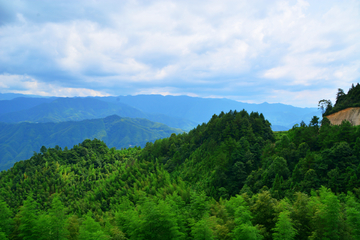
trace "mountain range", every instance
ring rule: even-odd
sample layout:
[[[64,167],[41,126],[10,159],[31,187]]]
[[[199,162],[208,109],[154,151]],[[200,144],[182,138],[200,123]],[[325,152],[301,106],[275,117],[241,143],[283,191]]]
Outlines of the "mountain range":
[[[27,98],[23,97],[0,101],[0,122],[14,123],[27,121],[28,122],[49,122],[76,121],[88,119],[101,118],[115,114],[124,117],[130,117],[145,118],[157,122],[163,123],[171,127],[178,128],[188,131],[192,129],[198,125],[208,121],[214,113],[227,112],[231,110],[235,110],[240,111],[244,109],[249,112],[257,112],[262,113],[272,124],[273,131],[287,130],[291,128],[302,121],[309,122],[313,116],[321,117],[321,112],[316,108],[301,108],[278,103],[274,104],[265,103],[259,104],[250,104],[227,99],[203,98],[183,96],[141,95],[135,96],[69,98]]]
[[[199,125],[209,121],[215,113],[218,114],[232,110],[264,113],[263,114],[270,123],[273,131],[287,130],[301,121],[309,122],[313,115],[321,116],[319,110],[315,108],[300,108],[282,104],[249,104],[226,99],[202,98],[182,96],[141,95],[133,96],[103,97],[46,98],[34,96],[30,97],[15,95],[6,95],[7,100],[0,100],[0,170],[10,168],[14,162],[28,158],[43,146],[48,147],[71,147],[88,138],[92,139],[96,138],[104,141],[109,147],[124,148],[135,145],[143,147],[148,142],[152,142],[160,138],[168,137],[173,133],[187,132]],[[16,98],[9,99],[12,96]]]
[[[176,117],[181,117],[201,124],[207,122],[211,118],[214,113],[227,112],[231,110],[235,110],[240,111],[244,109],[248,112],[257,112],[261,113],[271,122],[273,131],[286,130],[291,128],[296,124],[302,121],[309,122],[313,116],[321,117],[321,112],[316,108],[301,108],[278,103],[272,104],[268,103],[256,104],[245,103],[223,98],[204,98],[184,96],[142,95],[138,95],[134,96],[123,96],[102,98],[103,101],[107,101],[127,104],[146,112],[166,114],[166,115]]]
[[[127,104],[121,103],[114,103],[95,98],[86,97],[88,98],[52,98],[48,99],[44,98],[18,98],[6,101],[0,101],[0,122],[14,123],[23,122],[38,122],[42,123],[49,122],[79,121],[89,119],[103,118],[115,114],[123,117],[138,118],[145,118],[155,122],[160,122],[170,126],[171,127],[180,128],[188,131],[197,125],[195,122],[177,117],[168,116],[163,114],[146,113]]]
[[[183,132],[182,130],[168,127],[164,124],[153,122],[143,118],[124,118],[116,115],[112,115],[105,118],[77,121],[71,121],[55,123],[51,122],[45,123],[29,123],[25,122],[17,124],[0,123],[0,171],[11,167],[15,162],[30,158],[35,151],[39,151],[42,146],[49,147],[55,147],[56,145],[61,148],[67,147],[71,147],[81,142],[85,139],[95,139],[103,140],[110,147],[114,147],[118,149],[136,146],[144,147],[147,142],[152,142],[158,139],[168,137],[173,133],[177,134]]]

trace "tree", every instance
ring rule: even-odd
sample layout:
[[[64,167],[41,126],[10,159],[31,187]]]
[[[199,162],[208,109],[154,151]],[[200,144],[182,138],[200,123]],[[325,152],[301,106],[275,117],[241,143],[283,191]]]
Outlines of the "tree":
[[[242,239],[251,240],[262,240],[263,238],[263,237],[260,233],[260,232],[256,227],[251,225],[252,224],[242,224],[240,225],[234,229],[234,239],[239,240],[244,240]]]
[[[204,218],[193,224],[193,225],[191,228],[191,234],[194,240],[213,240],[214,238],[213,233],[210,227],[210,223],[208,218]]]
[[[57,194],[56,194],[52,201],[51,207],[49,210],[50,230],[50,234],[47,239],[51,239],[58,240],[66,239],[66,237],[69,233],[66,227],[68,227],[66,225],[67,217],[66,219],[65,209]]]
[[[85,219],[81,226],[80,227],[78,238],[80,240],[96,240],[109,239],[109,236],[105,234],[101,228],[100,224],[93,219],[92,217],[92,213],[90,210],[85,217]]]
[[[11,218],[11,212],[8,206],[4,201],[0,200],[0,233],[1,231],[6,235],[4,236],[8,236],[11,232],[13,227],[13,221]]]
[[[49,215],[45,212],[39,213],[35,221],[35,225],[33,229],[33,235],[39,240],[48,240],[51,234],[50,226],[50,222]]]
[[[251,211],[254,215],[254,222],[265,227],[266,233],[263,234],[266,239],[271,239],[271,235],[270,232],[275,226],[274,216],[277,203],[276,199],[272,198],[270,192],[268,191],[263,191],[256,195],[256,197],[254,194],[252,201],[255,201],[251,205]]]
[[[310,225],[311,217],[309,207],[309,198],[307,194],[299,192],[298,192],[294,194],[295,198],[292,207],[292,212],[291,216],[294,222],[294,224],[297,230],[297,239],[308,239],[308,236],[311,234],[310,229],[311,229]]]
[[[0,240],[8,240],[8,238],[7,238],[5,233],[3,232],[2,231],[0,227]]]
[[[228,210],[229,214],[233,216],[234,218],[235,227],[232,232],[233,239],[239,240],[243,239],[254,240],[258,240],[263,239],[263,237],[258,229],[251,223],[252,215],[248,206],[243,197],[237,194],[236,197],[232,197],[226,204],[226,209]]]
[[[274,179],[278,173],[279,177],[283,177],[283,179],[287,179],[290,174],[290,172],[287,165],[287,161],[282,157],[279,157],[275,155],[273,158],[273,162],[270,165],[268,169],[268,174],[269,178]]]
[[[323,99],[321,100],[320,100],[318,104],[318,108],[321,109],[321,110],[323,114],[327,112],[328,110],[330,111],[332,107],[332,104],[330,100]]]
[[[36,221],[37,217],[37,204],[32,197],[32,194],[29,194],[27,198],[24,202],[22,207],[20,209],[19,213],[18,213],[20,221],[20,225],[19,228],[20,232],[19,236],[24,238],[22,239],[27,240],[37,240],[38,238],[35,234]]]
[[[347,224],[350,228],[350,232],[353,239],[360,239],[360,227],[359,229],[360,223],[360,205],[355,199],[355,198],[351,192],[348,192],[348,195],[346,199],[346,212],[347,218],[346,220]]]
[[[69,232],[68,239],[71,240],[76,240],[78,239],[79,229],[79,219],[77,215],[71,215],[67,220],[67,229]]]
[[[277,199],[281,199],[282,197],[282,190],[281,192],[282,186],[282,176],[281,179],[277,173],[274,181],[273,184],[273,185],[271,189],[271,192],[273,196]]]
[[[343,96],[347,95],[345,94],[343,89],[339,88],[338,87],[338,92],[336,96],[336,104],[339,104],[341,101]]]
[[[203,192],[199,193],[193,192],[191,193],[190,208],[190,213],[192,218],[193,218],[197,221],[203,218],[203,216],[209,213],[210,208],[209,203],[208,203],[206,194]]]
[[[340,239],[341,235],[340,230],[341,223],[340,218],[340,202],[336,195],[326,188],[323,185],[320,190],[320,196],[313,196],[310,203],[313,207],[314,215],[312,225],[314,229],[309,239],[323,239],[336,240]]]
[[[313,126],[318,127],[319,121],[319,117],[315,116],[313,116],[312,120],[310,122],[310,126]]]
[[[47,152],[47,148],[44,146],[42,146],[40,150],[40,152],[44,154],[45,153]]]
[[[278,221],[276,223],[275,228],[271,229],[274,231],[273,235],[273,239],[276,240],[290,240],[294,239],[294,238],[297,233],[296,229],[293,226],[292,220],[291,220],[289,211],[286,210],[282,212],[279,215]]]
[[[141,216],[134,222],[132,227],[131,238],[136,239],[160,240],[173,239],[183,239],[184,234],[180,232],[175,213],[170,206],[166,202],[161,200],[158,204],[146,198],[140,207],[140,212]]]

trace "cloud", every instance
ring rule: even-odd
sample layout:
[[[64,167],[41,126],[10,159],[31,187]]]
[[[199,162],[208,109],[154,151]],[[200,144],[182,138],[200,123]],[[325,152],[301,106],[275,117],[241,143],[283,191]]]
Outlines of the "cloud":
[[[220,96],[250,102],[267,101],[271,100],[301,106],[316,106],[317,101],[312,104],[308,101],[310,93],[322,93],[340,87],[359,81],[360,71],[358,56],[360,49],[360,18],[358,1],[328,1],[280,0],[272,1],[258,0],[250,2],[244,1],[140,1],[35,1],[14,0],[0,3],[0,12],[0,41],[0,60],[0,74],[15,76],[27,76],[43,86],[57,86],[63,89],[91,89],[97,93],[114,95],[144,93],[184,94],[203,97]],[[305,101],[288,99],[275,95],[279,93],[294,93]],[[19,91],[14,87],[8,87],[7,91]]]
[[[0,88],[3,89],[3,93],[9,93],[7,92],[26,94],[32,94],[42,96],[70,97],[78,96],[82,97],[87,96],[109,96],[109,94],[96,91],[92,89],[80,88],[74,88],[62,87],[54,84],[41,82],[28,76],[2,74],[0,77]]]

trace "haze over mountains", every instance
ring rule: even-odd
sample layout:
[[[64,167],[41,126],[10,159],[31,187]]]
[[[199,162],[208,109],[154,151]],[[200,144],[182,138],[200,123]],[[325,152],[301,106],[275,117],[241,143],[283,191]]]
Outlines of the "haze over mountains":
[[[124,148],[134,145],[144,147],[147,142],[152,142],[160,138],[168,137],[173,133],[178,133],[191,130],[199,124],[209,121],[213,115],[232,110],[254,112],[262,113],[271,124],[274,131],[285,130],[302,121],[308,123],[314,115],[320,116],[319,110],[315,108],[300,108],[282,104],[251,104],[238,102],[227,99],[202,98],[183,96],[139,95],[135,96],[55,98],[31,97],[12,95],[17,98],[0,101],[0,169],[8,169],[14,162],[31,157],[34,151],[38,152],[42,146],[49,147],[71,147],[88,138],[92,139],[96,138],[104,141],[109,147]]]
[[[266,119],[269,120],[274,131],[285,130],[292,128],[294,124],[300,123],[302,121],[309,122],[314,115],[321,117],[320,111],[316,108],[301,108],[278,103],[274,104],[265,103],[259,104],[253,104],[245,103],[223,98],[224,99],[214,98],[203,98],[184,96],[173,96],[151,95],[138,95],[134,96],[107,97],[102,99],[105,101],[115,101],[119,103],[125,103],[141,110],[154,113],[160,113],[176,117],[181,117],[196,122],[200,124],[208,121],[214,113],[218,114],[222,111],[227,112],[231,110],[235,110],[240,111],[244,109],[248,112],[256,112],[263,113]]]
[[[146,118],[152,121],[160,122],[172,127],[179,128],[188,131],[198,125],[208,121],[214,113],[227,112],[230,110],[235,110],[240,111],[244,109],[249,112],[257,112],[262,113],[271,122],[273,131],[290,129],[294,125],[302,121],[309,122],[313,116],[321,116],[320,110],[313,108],[301,108],[283,104],[271,104],[267,103],[257,104],[252,104],[239,102],[227,99],[202,98],[183,96],[141,95],[134,96],[104,97],[68,98],[17,98],[10,100],[0,101],[0,121],[5,122],[13,123],[26,121],[31,122],[59,122],[72,120],[76,121],[97,118],[102,118],[111,115],[116,114],[123,117],[133,117]]]

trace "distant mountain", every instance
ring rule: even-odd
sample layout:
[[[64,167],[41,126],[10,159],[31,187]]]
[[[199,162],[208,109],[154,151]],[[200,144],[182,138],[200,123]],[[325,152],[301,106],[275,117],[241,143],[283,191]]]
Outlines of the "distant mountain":
[[[21,98],[5,101],[0,101],[0,121],[5,122],[47,122],[78,121],[88,119],[102,118],[114,114],[124,117],[132,117],[145,118],[157,122],[163,123],[171,127],[180,128],[186,131],[189,131],[198,125],[208,121],[213,115],[232,110],[240,111],[244,109],[249,112],[257,112],[262,113],[271,124],[274,131],[288,130],[302,121],[309,123],[313,116],[321,117],[321,112],[316,108],[301,108],[283,104],[271,104],[267,103],[257,104],[244,103],[226,99],[203,98],[183,96],[141,95],[134,96],[104,97],[69,98],[39,99],[33,98]]]
[[[278,103],[274,104],[265,103],[259,104],[252,104],[239,102],[228,99],[203,98],[184,96],[141,95],[137,95],[135,96],[126,96],[110,97],[100,98],[104,101],[113,102],[119,104],[127,104],[143,111],[151,113],[159,113],[174,117],[181,117],[198,123],[199,124],[206,122],[211,118],[214,113],[218,114],[222,111],[227,112],[231,110],[235,110],[240,111],[244,109],[249,112],[257,112],[262,113],[273,126],[272,130],[279,130],[290,129],[293,125],[301,122],[302,121],[308,123],[313,116],[321,117],[321,112],[316,108],[301,108]]]
[[[54,101],[55,98],[38,98],[22,97],[18,97],[20,98],[16,98],[9,100],[0,100],[0,115],[13,112],[24,110],[37,106],[44,103],[48,103]]]
[[[11,167],[16,161],[27,159],[31,157],[34,151],[39,151],[42,146],[49,147],[54,147],[57,145],[63,148],[66,146],[70,148],[86,139],[92,139],[96,138],[104,141],[109,147],[124,148],[131,146],[145,146],[146,142],[152,142],[157,139],[168,137],[173,133],[182,133],[180,129],[171,128],[163,124],[150,121],[146,119],[132,118],[124,118],[114,115],[102,119],[98,119],[78,121],[72,121],[57,123],[22,123],[16,124],[0,123],[0,171]]]
[[[34,95],[29,95],[14,93],[0,93],[0,100],[10,100],[21,97],[32,98],[32,97],[39,98],[45,98],[40,96]]]
[[[113,103],[90,97],[85,98],[60,98],[46,99],[18,98],[6,101],[0,101],[0,122],[14,123],[23,122],[41,122],[39,123],[52,122],[79,121],[89,119],[103,118],[115,114],[122,117],[141,118],[145,118],[155,122],[163,123],[169,126],[186,130],[190,130],[197,125],[195,122],[177,117],[172,117],[162,114],[146,113],[125,103]]]
[[[126,117],[143,117],[144,115],[141,111],[129,106],[126,104],[114,104],[102,101],[92,98],[58,98],[50,102],[43,103],[31,108],[15,112],[4,114],[0,117],[0,121],[5,122],[22,122],[26,121],[31,122],[53,122],[76,121],[105,117],[113,114],[117,114]]]

